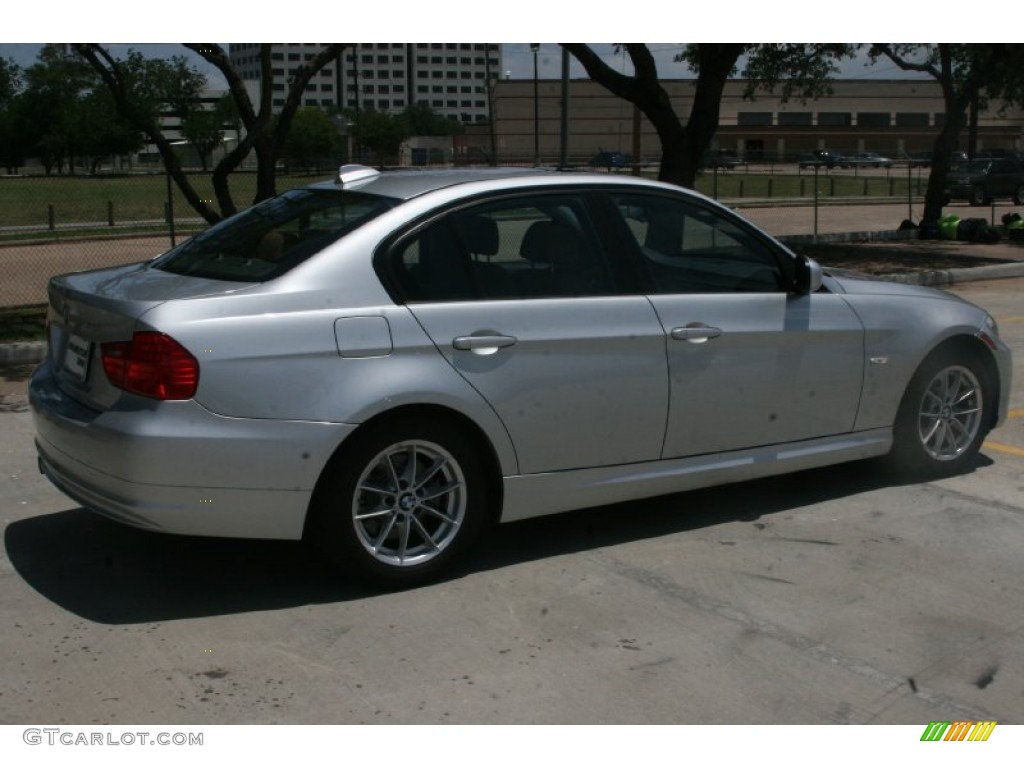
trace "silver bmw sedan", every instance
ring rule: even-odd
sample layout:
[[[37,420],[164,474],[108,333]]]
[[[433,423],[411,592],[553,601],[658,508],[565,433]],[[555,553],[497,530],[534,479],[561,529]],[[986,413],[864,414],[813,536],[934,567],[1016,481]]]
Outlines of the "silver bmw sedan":
[[[897,471],[919,479],[955,473],[970,465],[986,433],[1005,417],[1009,392],[1010,353],[986,311],[940,291],[829,274],[710,199],[672,185],[623,176],[505,169],[383,172],[343,165],[336,180],[284,193],[232,217],[149,262],[55,277],[49,284],[49,354],[30,382],[40,468],[55,485],[83,506],[133,526],[176,534],[309,540],[350,575],[400,587],[437,577],[466,555],[489,522],[514,520],[871,457],[882,457]]]

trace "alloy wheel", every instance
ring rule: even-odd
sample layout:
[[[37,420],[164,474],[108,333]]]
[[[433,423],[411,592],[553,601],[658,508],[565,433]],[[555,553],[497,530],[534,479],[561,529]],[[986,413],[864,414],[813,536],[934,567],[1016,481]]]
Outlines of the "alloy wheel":
[[[939,371],[925,389],[920,406],[918,418],[918,427],[920,439],[925,452],[932,458],[939,461],[949,461],[958,458],[973,444],[981,426],[983,407],[983,397],[981,385],[972,371],[964,366],[950,366]]]
[[[460,466],[452,455],[435,443],[419,440],[410,440],[391,445],[376,455],[367,465],[356,484],[352,505],[352,520],[359,542],[373,558],[386,565],[403,567],[420,565],[435,558],[456,539],[465,518],[468,498],[466,479]]]

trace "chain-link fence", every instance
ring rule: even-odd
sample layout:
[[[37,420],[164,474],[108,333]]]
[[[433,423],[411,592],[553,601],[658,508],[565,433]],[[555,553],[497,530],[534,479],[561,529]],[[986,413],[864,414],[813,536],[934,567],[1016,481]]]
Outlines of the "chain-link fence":
[[[169,183],[166,174],[0,177],[0,308],[45,303],[47,281],[53,275],[144,260],[157,255],[179,240],[205,228],[207,224],[186,202],[177,186]],[[257,186],[254,173],[235,173],[229,180],[235,204],[240,208],[251,204]],[[277,185],[279,190],[325,180],[329,175],[279,175]],[[189,177],[200,197],[214,201],[209,175],[196,175]]]
[[[205,228],[207,224],[185,201],[180,191],[162,172],[113,175],[0,177],[0,308],[45,303],[47,281],[52,275],[139,261],[153,257],[181,239]],[[703,170],[697,181],[697,190],[735,205],[801,203],[815,206],[856,199],[888,203],[920,199],[927,182],[927,171],[902,165],[889,168],[832,170],[801,169],[796,162],[784,166],[762,163]],[[232,174],[230,184],[235,204],[240,208],[252,203],[257,180],[252,172]],[[328,174],[278,174],[278,191],[330,178]],[[209,174],[196,174],[189,177],[200,198],[214,200]],[[588,165],[590,170],[631,173],[632,164],[603,168]],[[643,175],[656,176],[657,165],[643,167]]]

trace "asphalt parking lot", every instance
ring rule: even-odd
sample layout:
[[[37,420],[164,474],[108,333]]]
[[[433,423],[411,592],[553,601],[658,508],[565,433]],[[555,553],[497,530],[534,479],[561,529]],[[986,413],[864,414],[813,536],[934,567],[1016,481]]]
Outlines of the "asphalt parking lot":
[[[955,290],[993,312],[1016,356],[1011,418],[988,441],[971,473],[926,484],[892,485],[869,462],[503,526],[474,563],[449,581],[405,592],[376,594],[339,582],[297,544],[165,537],[125,528],[81,510],[37,474],[22,381],[6,381],[0,392],[0,509],[4,545],[0,557],[0,642],[5,651],[0,686],[0,723],[820,723],[917,724],[956,719],[1024,723],[1024,304],[1024,279],[965,284]]]

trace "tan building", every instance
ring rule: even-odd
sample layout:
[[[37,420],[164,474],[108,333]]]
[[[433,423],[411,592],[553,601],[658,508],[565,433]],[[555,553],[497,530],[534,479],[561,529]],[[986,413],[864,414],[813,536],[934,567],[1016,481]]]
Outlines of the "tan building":
[[[742,97],[747,81],[735,80],[727,83],[721,107],[720,126],[712,148],[736,150],[752,160],[792,159],[801,152],[826,148],[843,152],[876,151],[897,159],[910,153],[930,150],[945,115],[939,84],[929,80],[842,80],[832,83],[833,94],[807,103],[797,99],[786,102],[771,94],[759,93],[753,101]],[[538,81],[535,112],[533,79],[498,81],[494,94],[496,154],[501,162],[530,161],[534,155],[536,113],[541,159],[549,163],[559,160],[562,88],[559,80]],[[600,150],[633,153],[633,106],[590,80],[572,80],[569,85],[568,155],[571,163],[584,161]],[[1024,149],[1024,109],[993,104],[979,114],[978,149]],[[695,80],[662,81],[683,121],[687,120],[695,87]],[[640,157],[655,162],[660,156],[660,142],[650,123],[640,117]],[[467,144],[486,148],[491,140],[482,127],[476,127]],[[960,147],[966,148],[967,132],[962,133]]]

